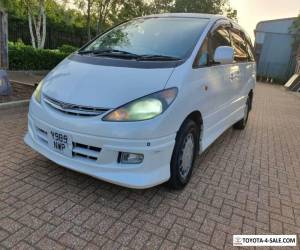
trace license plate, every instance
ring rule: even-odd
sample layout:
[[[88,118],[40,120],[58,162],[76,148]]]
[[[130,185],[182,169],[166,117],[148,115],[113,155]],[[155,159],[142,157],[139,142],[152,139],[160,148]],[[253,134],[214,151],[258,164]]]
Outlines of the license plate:
[[[49,145],[51,149],[64,155],[71,157],[72,155],[72,142],[71,137],[64,133],[57,131],[51,130],[50,129],[48,141],[49,139]]]

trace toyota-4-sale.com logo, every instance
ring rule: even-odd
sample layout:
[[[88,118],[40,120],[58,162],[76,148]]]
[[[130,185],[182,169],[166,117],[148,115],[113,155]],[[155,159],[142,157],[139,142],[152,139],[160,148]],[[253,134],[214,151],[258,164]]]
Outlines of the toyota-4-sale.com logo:
[[[233,246],[297,246],[297,236],[295,235],[233,235]]]

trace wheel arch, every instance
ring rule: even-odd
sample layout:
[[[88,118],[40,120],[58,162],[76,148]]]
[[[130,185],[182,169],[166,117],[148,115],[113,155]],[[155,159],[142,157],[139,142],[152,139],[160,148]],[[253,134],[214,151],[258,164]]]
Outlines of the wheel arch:
[[[199,127],[199,144],[196,146],[198,147],[197,149],[198,151],[201,150],[201,143],[203,135],[203,118],[201,112],[197,110],[194,111],[188,114],[182,123],[181,126],[188,120],[193,120]]]
[[[250,102],[249,107],[249,111],[253,110],[252,109],[253,95],[253,89],[252,88],[248,94],[248,95]]]

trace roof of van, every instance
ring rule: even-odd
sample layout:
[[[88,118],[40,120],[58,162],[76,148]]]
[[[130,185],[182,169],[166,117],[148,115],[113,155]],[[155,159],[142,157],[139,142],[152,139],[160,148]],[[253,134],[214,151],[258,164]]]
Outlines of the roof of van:
[[[201,18],[212,19],[216,20],[221,18],[225,18],[228,19],[226,17],[219,15],[208,14],[200,13],[166,13],[162,14],[157,14],[145,16],[142,16],[147,18],[150,17],[179,17],[196,18]]]
[[[166,13],[162,14],[156,14],[145,16],[139,17],[136,19],[143,18],[154,18],[165,17],[184,18],[182,17],[189,18],[203,18],[208,19],[213,22],[218,20],[221,19],[226,19],[231,22],[234,26],[242,30],[247,34],[247,33],[239,24],[225,16],[212,14],[198,13]]]

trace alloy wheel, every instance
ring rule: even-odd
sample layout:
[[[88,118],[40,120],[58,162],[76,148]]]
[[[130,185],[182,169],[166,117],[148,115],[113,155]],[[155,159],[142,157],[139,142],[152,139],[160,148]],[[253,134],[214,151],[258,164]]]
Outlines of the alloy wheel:
[[[179,171],[180,176],[183,180],[186,179],[192,167],[193,163],[194,151],[195,147],[194,136],[192,133],[189,133],[185,138],[182,145],[181,152],[180,162]]]

